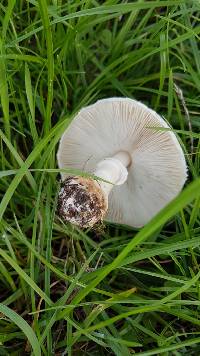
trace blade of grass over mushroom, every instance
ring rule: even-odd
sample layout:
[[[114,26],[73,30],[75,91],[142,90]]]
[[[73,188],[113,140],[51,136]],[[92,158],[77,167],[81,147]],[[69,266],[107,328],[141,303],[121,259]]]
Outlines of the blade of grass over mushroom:
[[[170,128],[159,127],[147,126],[147,128],[157,131],[170,131],[181,134],[188,136],[191,136],[195,138],[200,138],[200,134],[194,132],[183,130],[181,130]]]
[[[32,347],[34,354],[39,356],[41,355],[41,351],[39,343],[34,332],[28,323],[20,316],[14,311],[8,307],[0,303],[0,312],[8,318],[20,328],[26,336]]]
[[[27,172],[33,172],[56,173],[54,174],[61,173],[66,173],[71,175],[75,175],[88,178],[91,178],[95,180],[105,182],[110,184],[113,185],[113,183],[100,177],[96,176],[93,174],[87,173],[78,169],[74,169],[70,168],[69,169],[65,168],[57,168],[53,169],[49,168],[39,169],[41,168],[37,168],[35,169],[28,169]],[[15,169],[17,170],[13,170],[1,171],[0,174],[0,179],[4,177],[12,175],[16,175],[19,171],[19,169]]]

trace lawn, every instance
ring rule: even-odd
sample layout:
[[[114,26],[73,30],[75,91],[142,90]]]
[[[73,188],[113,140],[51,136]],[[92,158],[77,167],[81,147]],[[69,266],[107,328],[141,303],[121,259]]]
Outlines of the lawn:
[[[0,355],[20,356],[25,354],[37,356],[58,355],[88,356],[111,355],[123,356],[136,355],[200,355],[200,177],[200,32],[200,0],[139,1],[97,0],[11,0],[1,1],[0,8],[1,29],[0,39],[0,200]],[[182,193],[140,230],[106,223],[93,229],[81,229],[61,221],[57,213],[56,204],[60,181],[56,157],[59,139],[79,109],[100,99],[114,96],[135,98],[156,111],[170,123],[182,146],[188,167],[188,178]]]

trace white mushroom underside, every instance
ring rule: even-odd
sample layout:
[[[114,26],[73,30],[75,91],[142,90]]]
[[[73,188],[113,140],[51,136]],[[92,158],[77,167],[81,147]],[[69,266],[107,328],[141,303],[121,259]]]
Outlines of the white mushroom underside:
[[[60,168],[73,168],[82,170],[88,172],[94,172],[98,162],[105,158],[114,156],[118,151],[126,151],[130,154],[132,162],[128,169],[128,179],[123,185],[114,187],[109,196],[109,206],[106,220],[113,222],[125,224],[132,226],[139,227],[144,225],[159,211],[180,192],[186,179],[186,166],[184,156],[176,137],[174,133],[170,131],[158,131],[154,127],[169,127],[166,122],[152,110],[134,100],[125,98],[112,98],[99,101],[95,104],[81,110],[70,126],[62,136],[58,153],[58,162]],[[63,174],[63,179],[68,175]]]

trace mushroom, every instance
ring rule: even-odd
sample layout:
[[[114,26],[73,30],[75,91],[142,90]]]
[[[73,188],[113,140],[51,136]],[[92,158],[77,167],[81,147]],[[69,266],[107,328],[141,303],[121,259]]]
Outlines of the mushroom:
[[[104,219],[110,222],[128,225],[134,227],[142,227],[180,192],[185,182],[187,175],[187,167],[182,149],[174,133],[170,130],[160,130],[156,128],[171,128],[157,113],[138,101],[127,98],[110,98],[98,101],[94,104],[81,109],[61,138],[57,155],[59,168],[70,168],[82,170],[97,176],[100,180],[76,176],[72,177],[65,173],[61,173],[62,183],[58,198],[58,212],[63,219],[81,227],[91,227],[96,223]]]

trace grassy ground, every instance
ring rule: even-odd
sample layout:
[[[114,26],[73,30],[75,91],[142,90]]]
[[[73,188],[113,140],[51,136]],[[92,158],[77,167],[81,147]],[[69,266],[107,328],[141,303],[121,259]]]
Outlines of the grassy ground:
[[[200,54],[199,46],[200,34],[199,16],[200,4],[198,0],[145,1],[91,0],[80,1],[48,0],[9,0],[0,3],[1,36],[0,47],[0,95],[1,99],[0,136],[1,173],[0,180],[0,230],[0,355],[21,355],[25,353],[36,355],[115,355],[119,356],[138,355],[200,355],[200,264],[200,182],[198,178],[200,166]],[[106,225],[102,230],[82,231],[62,223],[55,212],[55,199],[58,186],[56,156],[57,144],[62,133],[69,123],[74,113],[81,107],[103,97],[126,96],[140,100],[166,117],[175,129],[179,130],[189,170],[187,185],[182,194],[140,231]]]

